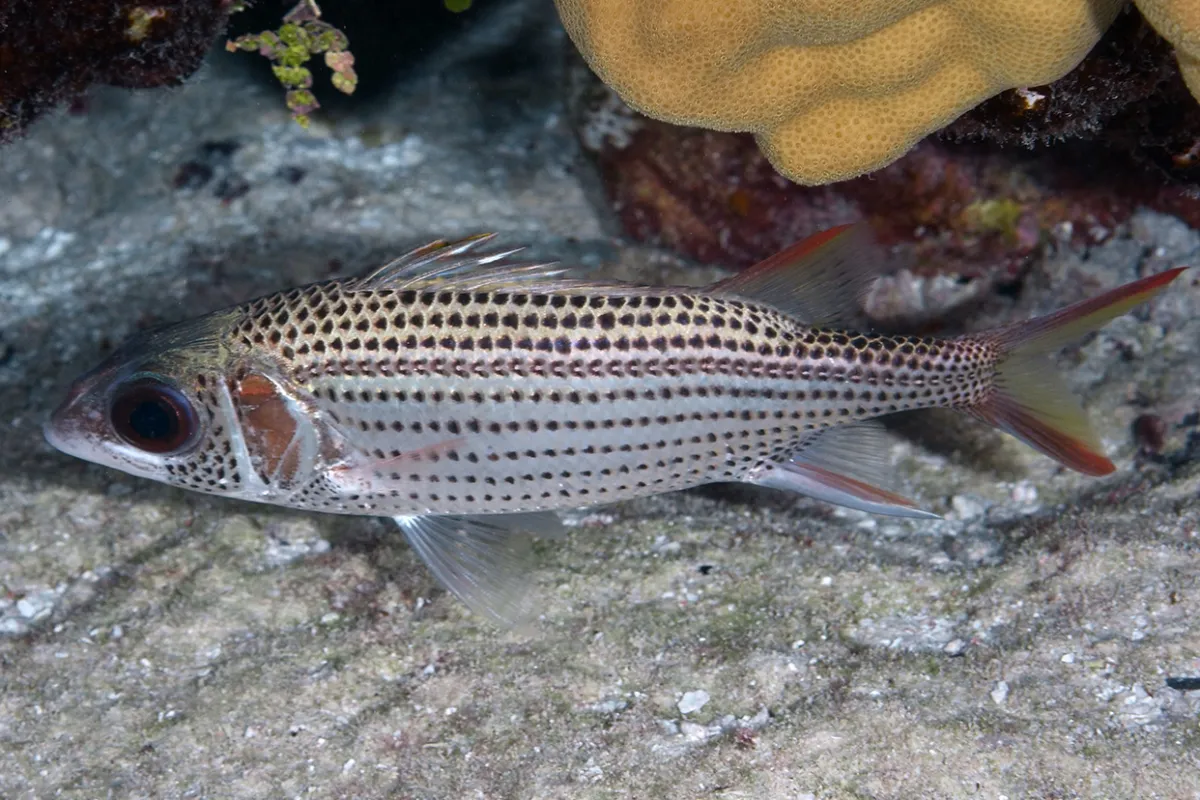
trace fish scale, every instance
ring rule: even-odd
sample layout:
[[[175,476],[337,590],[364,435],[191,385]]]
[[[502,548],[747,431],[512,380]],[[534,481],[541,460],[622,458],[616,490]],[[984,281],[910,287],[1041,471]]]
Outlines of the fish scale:
[[[757,467],[783,459],[816,430],[895,411],[976,403],[985,390],[997,354],[983,342],[859,336],[805,327],[771,308],[744,301],[662,293],[633,297],[586,294],[356,290],[335,281],[248,304],[236,333],[236,344],[246,350],[265,347],[357,447],[383,460],[435,449],[429,456],[387,473],[405,488],[378,495],[311,494],[312,507],[396,513],[489,513],[569,508],[591,502],[608,502],[720,480],[740,480]]]
[[[1044,317],[992,331],[949,339],[853,333],[858,302],[875,273],[863,227],[846,226],[819,234],[722,282],[697,290],[571,280],[552,265],[516,261],[512,251],[488,252],[485,237],[423,246],[361,278],[304,286],[136,337],[77,382],[45,427],[49,442],[70,454],[196,491],[324,512],[390,515],[438,580],[474,610],[509,625],[524,617],[529,535],[556,532],[554,512],[721,481],[739,481],[793,492],[864,511],[919,519],[935,516],[885,487],[891,476],[887,441],[875,418],[899,411],[933,407],[958,408],[1010,433],[1066,466],[1092,476],[1114,471],[1079,406],[1045,356],[1151,298],[1183,270],[1152,275]]]

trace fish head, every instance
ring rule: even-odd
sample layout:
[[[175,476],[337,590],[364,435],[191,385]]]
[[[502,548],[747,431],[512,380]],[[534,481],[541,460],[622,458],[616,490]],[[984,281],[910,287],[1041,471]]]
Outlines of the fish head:
[[[68,454],[144,478],[214,494],[237,494],[242,480],[230,447],[237,420],[223,388],[229,355],[220,340],[221,316],[212,316],[135,336],[98,366],[75,380],[63,401],[43,426],[49,444]]]

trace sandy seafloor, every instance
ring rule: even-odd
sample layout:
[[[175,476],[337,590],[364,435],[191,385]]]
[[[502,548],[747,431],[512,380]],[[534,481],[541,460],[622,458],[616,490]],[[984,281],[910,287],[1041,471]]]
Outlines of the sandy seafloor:
[[[488,230],[591,269],[702,282],[715,273],[621,241],[563,107],[561,34],[545,9],[444,48],[369,107],[320,119],[309,133],[289,123],[278,89],[249,79],[235,56],[219,56],[182,90],[137,94],[95,91],[84,114],[50,117],[0,155],[0,797],[666,798],[1200,798],[1200,439],[1200,270],[1181,279],[1163,298],[1060,357],[1064,373],[1086,400],[1119,471],[1099,481],[1068,474],[1020,445],[971,425],[906,424],[892,452],[903,489],[947,518],[933,523],[874,518],[764,491],[699,491],[573,514],[570,537],[541,545],[529,582],[541,613],[528,632],[499,632],[443,594],[387,521],[304,514],[192,494],[83,463],[50,450],[39,430],[67,383],[133,331],[325,276],[357,272],[420,241]],[[1200,256],[1200,235],[1170,217],[1143,213],[1088,252],[1054,249],[1016,299],[1002,298],[981,323],[1026,316]],[[1169,423],[1163,458],[1136,460],[1130,422],[1148,412]],[[516,45],[533,54],[499,75],[484,58]]]

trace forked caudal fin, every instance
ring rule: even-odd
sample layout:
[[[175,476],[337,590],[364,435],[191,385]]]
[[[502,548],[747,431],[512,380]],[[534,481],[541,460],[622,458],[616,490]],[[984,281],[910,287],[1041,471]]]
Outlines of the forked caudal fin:
[[[1001,355],[996,367],[994,392],[982,403],[968,410],[976,416],[1014,436],[1071,469],[1093,476],[1109,474],[1115,470],[1113,463],[1105,456],[1082,408],[1046,356],[1149,300],[1188,268],[1182,267],[1138,280],[1042,317],[1013,325],[980,336],[999,346]]]

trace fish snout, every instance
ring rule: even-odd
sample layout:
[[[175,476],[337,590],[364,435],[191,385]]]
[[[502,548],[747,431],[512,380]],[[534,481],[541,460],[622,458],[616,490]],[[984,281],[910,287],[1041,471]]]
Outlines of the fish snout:
[[[63,452],[72,453],[76,450],[75,446],[99,420],[100,413],[87,407],[83,401],[88,395],[88,386],[80,380],[72,385],[64,399],[43,424],[43,436],[50,445]]]

